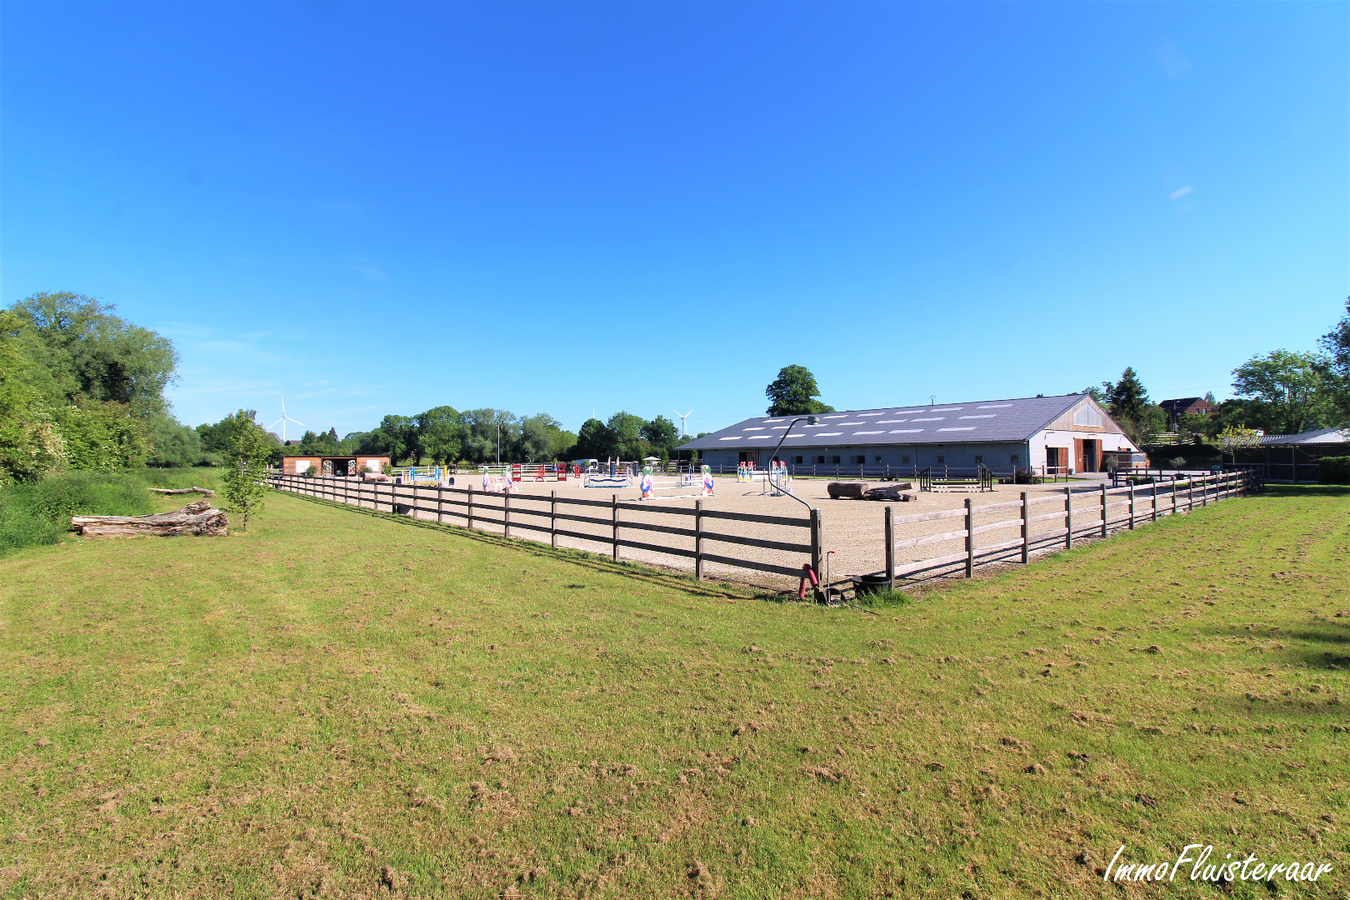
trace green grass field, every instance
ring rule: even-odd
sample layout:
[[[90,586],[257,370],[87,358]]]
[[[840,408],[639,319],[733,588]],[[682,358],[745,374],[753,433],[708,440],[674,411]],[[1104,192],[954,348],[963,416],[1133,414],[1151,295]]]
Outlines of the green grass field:
[[[414,526],[274,494],[250,533],[217,539],[70,541],[0,558],[0,897],[852,897],[1347,896],[1350,871],[1350,492],[1273,489],[1253,499],[1222,503],[991,579],[946,585],[877,614],[775,602],[547,548]],[[1336,868],[1316,884],[1156,885],[1107,885],[1100,874],[1122,843],[1129,862],[1171,860],[1190,842],[1268,862],[1328,862]]]

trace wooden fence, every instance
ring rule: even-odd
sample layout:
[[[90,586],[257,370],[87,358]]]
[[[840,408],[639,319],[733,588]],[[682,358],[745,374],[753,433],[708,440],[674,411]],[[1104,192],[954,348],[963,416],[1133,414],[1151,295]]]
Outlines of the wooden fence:
[[[435,522],[500,533],[505,536],[547,542],[557,549],[560,537],[584,545],[578,548],[595,552],[598,544],[615,560],[621,559],[624,548],[692,560],[695,578],[704,579],[706,563],[791,577],[801,577],[804,562],[821,571],[820,511],[812,509],[809,516],[791,517],[736,513],[704,508],[701,499],[691,509],[621,501],[613,494],[609,500],[573,498],[557,494],[495,493],[430,485],[407,485],[273,473],[268,479],[273,488],[332,502]],[[768,530],[770,537],[742,534],[750,524]],[[769,552],[748,556],[734,548],[748,548]]]
[[[1148,484],[1109,489],[1102,483],[1097,489],[1077,490],[1065,487],[1063,494],[1031,498],[1023,491],[1020,499],[977,506],[967,497],[963,508],[895,517],[890,506],[884,510],[885,569],[888,587],[893,589],[896,578],[926,573],[930,576],[963,564],[965,577],[972,577],[976,565],[1019,558],[1025,564],[1033,550],[1061,545],[1070,549],[1075,538],[1107,536],[1112,527],[1134,529],[1139,522],[1156,522],[1160,517],[1182,513],[1259,488],[1259,476],[1247,470],[1206,475],[1174,476],[1170,482],[1160,479]],[[898,541],[893,536],[897,525],[961,518],[962,528]],[[895,551],[956,541],[964,542],[962,552],[898,564],[895,560]],[[979,547],[977,536],[1007,529],[1019,529],[1017,538]],[[1016,517],[976,522],[986,516],[1017,510]],[[1035,507],[1058,506],[1049,512],[1033,514]]]

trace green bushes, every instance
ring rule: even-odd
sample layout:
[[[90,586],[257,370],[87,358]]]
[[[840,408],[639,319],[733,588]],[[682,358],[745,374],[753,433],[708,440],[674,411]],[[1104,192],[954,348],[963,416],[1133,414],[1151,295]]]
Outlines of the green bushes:
[[[72,515],[139,515],[151,512],[153,508],[152,496],[143,480],[136,476],[98,472],[70,472],[51,476],[40,481],[9,486],[0,491],[0,555],[25,547],[55,543],[70,529],[69,520]]]
[[[1350,456],[1342,456],[1340,457],[1323,457],[1319,463],[1319,480],[1321,484],[1350,485]]]

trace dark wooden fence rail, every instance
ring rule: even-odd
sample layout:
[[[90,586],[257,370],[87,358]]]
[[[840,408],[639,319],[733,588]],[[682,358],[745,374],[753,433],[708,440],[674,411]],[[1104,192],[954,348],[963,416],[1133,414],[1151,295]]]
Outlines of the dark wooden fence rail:
[[[499,526],[504,536],[547,542],[556,548],[560,537],[602,547],[617,561],[623,548],[692,559],[696,578],[704,579],[706,563],[791,577],[801,576],[803,563],[809,562],[820,571],[820,512],[813,510],[808,518],[748,514],[704,509],[701,499],[691,509],[621,501],[613,494],[609,500],[572,498],[551,491],[549,495],[502,494],[429,485],[370,482],[349,479],[272,474],[268,481],[277,489],[367,509],[483,530],[485,526]],[[741,524],[771,525],[775,539],[734,533]],[[737,546],[772,551],[768,554],[737,555]],[[670,522],[646,521],[650,517]]]
[[[1104,483],[1096,489],[1075,490],[1066,487],[1063,494],[1032,498],[1024,491],[1019,500],[977,506],[967,497],[963,508],[895,517],[890,507],[884,510],[885,574],[892,589],[896,578],[923,574],[934,575],[945,569],[963,565],[965,577],[972,577],[975,566],[1017,557],[1025,564],[1033,550],[1061,545],[1070,549],[1073,540],[1091,536],[1107,537],[1112,527],[1134,529],[1139,522],[1156,522],[1161,516],[1174,515],[1239,495],[1244,495],[1261,486],[1258,474],[1248,471],[1235,471],[1206,475],[1170,476],[1170,480],[1158,479],[1147,484],[1108,489]],[[963,519],[960,529],[896,541],[893,528],[898,525],[955,518]],[[896,564],[894,551],[960,540],[965,544],[962,552]],[[976,536],[1014,527],[1019,531],[1017,538],[978,547]],[[1018,516],[976,525],[977,517],[1017,509]],[[1051,512],[1033,514],[1034,507],[1055,506]]]

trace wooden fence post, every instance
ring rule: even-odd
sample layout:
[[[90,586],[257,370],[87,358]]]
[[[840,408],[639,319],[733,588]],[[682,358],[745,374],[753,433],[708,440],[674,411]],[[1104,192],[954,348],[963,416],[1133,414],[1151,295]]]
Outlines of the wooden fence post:
[[[503,495],[504,500],[503,505],[504,519],[503,517],[504,533],[504,537],[510,538],[510,498],[511,494],[509,488]]]
[[[1194,507],[1194,480],[1193,476],[1188,476],[1188,489],[1187,512],[1190,513]]]
[[[1136,522],[1136,510],[1135,485],[1132,480],[1128,486],[1129,514],[1130,518],[1129,529],[1134,531]]]
[[[1066,527],[1065,544],[1065,549],[1071,549],[1073,526],[1071,488],[1065,487],[1065,523]]]
[[[1151,521],[1155,524],[1158,520],[1157,481],[1150,481],[1151,495]]]
[[[893,511],[891,506],[887,505],[884,509],[884,528],[885,550],[884,555],[887,586],[888,591],[894,591],[894,548]]]
[[[1203,476],[1201,485],[1202,489],[1202,507],[1206,507],[1208,505],[1209,493],[1208,489],[1210,476]]]
[[[696,500],[695,507],[694,542],[695,580],[703,581],[703,509],[701,500]]]
[[[437,502],[436,521],[438,525],[443,524],[443,496],[444,488],[443,484],[438,483],[437,488]]]
[[[823,578],[822,564],[823,560],[822,540],[823,536],[821,516],[819,509],[811,508],[810,523],[811,557],[811,565],[818,578]],[[822,588],[827,587],[822,580]]]
[[[1104,482],[1100,486],[1100,502],[1101,522],[1100,537],[1105,538],[1108,534],[1108,502],[1107,489]]]
[[[1022,547],[1022,564],[1028,564],[1030,548],[1029,539],[1030,534],[1029,525],[1029,501],[1027,491],[1021,492],[1021,525]]]
[[[467,507],[467,528],[472,529],[474,526],[474,489],[471,481],[468,486]]]
[[[1171,490],[1171,512],[1174,517],[1178,514],[1178,501],[1177,490],[1178,476],[1174,474],[1172,477]]]
[[[412,499],[411,508],[412,517],[415,521],[418,517],[419,507],[419,495],[417,483],[414,480],[412,488]]]
[[[551,545],[553,549],[557,549],[556,516],[556,490],[551,491],[550,506],[550,531]]]
[[[973,578],[973,572],[975,561],[975,543],[974,524],[973,501],[968,496],[965,500],[966,540],[966,578]]]
[[[617,499],[617,494],[612,494],[612,536],[613,558],[617,562],[619,559],[620,554],[619,547],[619,509]]]

